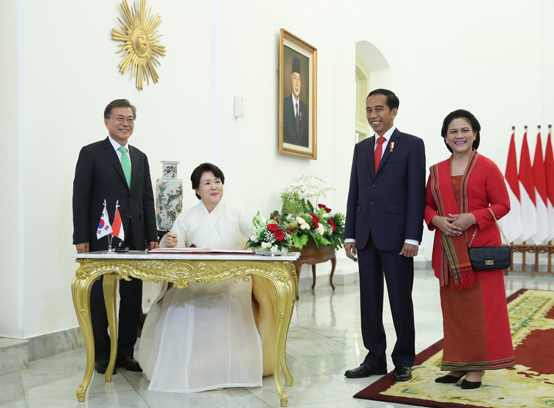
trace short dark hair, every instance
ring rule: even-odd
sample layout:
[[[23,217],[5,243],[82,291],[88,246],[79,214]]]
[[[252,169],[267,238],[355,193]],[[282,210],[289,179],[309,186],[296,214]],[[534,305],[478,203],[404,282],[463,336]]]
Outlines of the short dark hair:
[[[370,92],[367,97],[366,102],[370,96],[378,94],[386,96],[386,103],[389,109],[391,110],[395,108],[399,109],[399,100],[397,96],[391,91],[386,89],[383,89],[379,88],[381,89],[376,89]]]
[[[462,109],[457,109],[447,115],[443,121],[441,132],[444,142],[446,146],[451,153],[453,152],[450,146],[446,142],[446,138],[448,130],[448,127],[453,120],[458,119],[464,119],[469,122],[473,131],[477,132],[476,137],[472,145],[472,148],[477,150],[479,146],[480,142],[480,133],[481,127],[479,122],[474,115],[470,112],[466,110]]]
[[[219,178],[223,185],[225,178],[223,172],[219,168],[213,164],[209,163],[203,163],[196,167],[190,177],[192,185],[192,189],[195,190],[199,188],[202,175],[207,172],[212,172],[216,178]],[[196,197],[201,200],[201,197],[195,192]]]
[[[120,107],[131,108],[131,109],[133,113],[133,119],[136,119],[136,107],[129,102],[129,100],[125,99],[116,99],[118,100],[114,100],[107,105],[104,111],[104,117],[105,119],[109,119],[111,115],[112,110],[115,108]]]

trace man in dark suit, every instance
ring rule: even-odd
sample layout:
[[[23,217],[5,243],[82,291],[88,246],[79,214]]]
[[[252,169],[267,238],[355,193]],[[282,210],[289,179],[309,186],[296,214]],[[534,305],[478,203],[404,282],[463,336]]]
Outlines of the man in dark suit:
[[[108,249],[108,236],[97,239],[97,232],[105,200],[111,221],[115,215],[116,203],[118,201],[125,241],[122,246],[134,250],[144,250],[148,241],[148,249],[158,247],[153,193],[147,156],[136,148],[129,145],[128,140],[133,133],[136,116],[136,108],[126,99],[112,101],[104,110],[104,121],[110,135],[106,139],[86,146],[81,149],[76,167],[73,191],[73,216],[74,230],[73,241],[79,254],[91,251],[102,251]],[[133,349],[136,342],[142,302],[142,280],[133,279],[119,281],[120,299],[117,366],[132,371],[142,371],[138,363],[133,356]],[[91,292],[91,314],[95,344],[95,365],[98,373],[105,373],[110,356],[110,339],[107,331],[108,323],[104,300],[102,278],[93,284]]]
[[[309,114],[305,105],[300,99],[301,81],[300,66],[300,62],[298,58],[293,58],[292,63],[291,82],[292,94],[284,99],[283,104],[283,142],[305,147],[309,147]]]
[[[375,135],[357,144],[354,153],[347,206],[345,233],[345,248],[348,257],[356,262],[356,249],[359,260],[360,292],[362,333],[365,346],[369,351],[360,367],[345,371],[345,377],[355,378],[386,374],[386,338],[382,320],[383,302],[383,276],[386,282],[397,340],[391,356],[394,364],[393,381],[411,380],[411,369],[415,356],[415,334],[412,297],[413,275],[413,258],[418,252],[418,246],[422,237],[425,200],[425,161],[424,142],[419,138],[399,131],[393,124],[400,104],[395,94],[386,89],[377,89],[370,93],[366,101],[366,115]]]

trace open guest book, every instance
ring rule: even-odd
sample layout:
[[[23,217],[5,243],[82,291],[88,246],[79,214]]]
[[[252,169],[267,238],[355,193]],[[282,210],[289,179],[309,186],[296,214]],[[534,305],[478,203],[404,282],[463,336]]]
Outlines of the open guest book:
[[[172,248],[157,248],[147,251],[147,253],[158,254],[211,254],[230,254],[251,255],[253,250],[212,250],[209,248],[200,248],[196,247],[188,248],[179,248],[176,247]]]

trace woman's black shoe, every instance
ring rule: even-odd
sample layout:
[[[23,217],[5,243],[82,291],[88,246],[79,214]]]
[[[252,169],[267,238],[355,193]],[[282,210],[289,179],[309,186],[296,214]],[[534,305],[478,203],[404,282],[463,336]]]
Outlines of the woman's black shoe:
[[[461,388],[464,389],[476,389],[480,387],[482,383],[483,382],[471,382],[464,379],[461,384]]]
[[[435,379],[435,381],[436,383],[453,384],[459,381],[463,376],[458,377],[451,375],[444,375],[446,376],[439,377]]]

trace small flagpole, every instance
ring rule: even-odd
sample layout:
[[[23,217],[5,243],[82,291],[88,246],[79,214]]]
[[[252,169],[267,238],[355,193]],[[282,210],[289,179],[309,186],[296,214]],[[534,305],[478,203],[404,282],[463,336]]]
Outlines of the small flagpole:
[[[548,255],[548,272],[552,271],[552,252],[549,252]],[[552,133],[552,125],[548,125],[548,135],[550,138],[550,134]],[[552,245],[552,240],[549,241],[548,245]]]
[[[522,253],[522,270],[525,271],[526,271],[526,253],[525,249]],[[528,134],[527,133],[528,126],[526,124],[524,127],[524,135]],[[525,245],[526,245],[526,241],[523,241],[522,244]]]
[[[108,234],[108,248],[107,252],[108,254],[116,252],[112,249],[112,244],[113,236],[110,234]],[[106,200],[104,200],[104,204],[106,208],[106,212],[107,210],[107,205]],[[108,215],[109,217],[109,214]]]
[[[114,218],[116,214],[117,216],[117,211],[118,207],[120,207],[118,203],[119,201],[120,200],[116,200],[116,204],[115,209],[116,207],[116,212],[114,216]],[[119,241],[119,248],[121,248],[121,245],[123,241],[120,239],[119,238],[120,243]],[[123,228],[122,224],[120,228]]]

